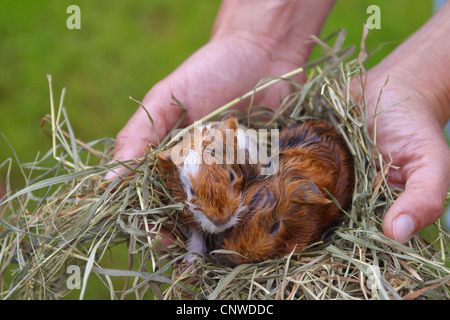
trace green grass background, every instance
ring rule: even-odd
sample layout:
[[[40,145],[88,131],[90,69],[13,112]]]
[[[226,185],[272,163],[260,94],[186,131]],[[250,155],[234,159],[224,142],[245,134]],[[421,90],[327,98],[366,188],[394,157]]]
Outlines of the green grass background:
[[[65,103],[72,125],[77,136],[84,141],[90,141],[102,137],[114,137],[137,108],[136,103],[128,99],[129,95],[140,100],[151,87],[174,69],[198,48],[207,42],[220,2],[216,0],[176,0],[126,1],[86,0],[82,1],[48,0],[1,0],[0,5],[0,130],[6,137],[16,152],[21,162],[33,162],[38,151],[45,152],[51,147],[50,139],[42,133],[39,125],[43,116],[49,112],[49,98],[46,74],[52,74],[56,102],[63,87],[67,88]],[[422,0],[367,1],[363,0],[338,0],[323,29],[323,36],[340,28],[346,28],[348,33],[347,44],[360,44],[362,27],[368,16],[366,9],[372,3],[381,7],[381,29],[370,32],[367,42],[369,51],[382,46],[370,59],[369,67],[380,60],[409,35],[420,27],[432,15],[432,1]],[[67,15],[66,10],[70,4],[78,4],[81,10],[81,30],[69,30],[66,26]],[[0,137],[0,162],[13,155],[5,140]],[[18,189],[24,184],[17,167],[13,172],[13,186]],[[2,168],[0,177],[4,177],[6,173]]]
[[[0,5],[0,130],[14,149],[21,162],[33,162],[38,152],[44,153],[51,148],[51,140],[40,130],[40,122],[43,116],[50,112],[48,86],[46,74],[52,74],[55,100],[59,100],[61,89],[67,87],[65,103],[75,133],[82,141],[89,141],[104,137],[114,137],[137,108],[136,103],[128,99],[129,95],[140,100],[151,87],[174,69],[198,48],[208,41],[213,23],[220,4],[218,0],[175,0],[127,1],[85,0],[81,1],[51,0],[1,0]],[[432,16],[432,0],[396,0],[390,1],[338,0],[325,25],[321,35],[325,35],[344,27],[348,33],[346,44],[359,44],[361,40],[362,26],[370,15],[365,12],[369,5],[376,4],[381,7],[381,29],[370,31],[366,44],[369,50],[378,49],[369,60],[368,67],[372,67]],[[77,4],[81,9],[81,30],[69,30],[66,26],[67,15],[66,10],[70,4]],[[24,181],[16,164],[11,175],[13,188],[22,188]],[[6,141],[0,137],[0,163],[13,154]],[[105,291],[88,290],[87,298],[109,297]],[[0,181],[5,178],[7,170],[3,167],[0,171]],[[126,269],[126,262],[121,261],[122,267]]]

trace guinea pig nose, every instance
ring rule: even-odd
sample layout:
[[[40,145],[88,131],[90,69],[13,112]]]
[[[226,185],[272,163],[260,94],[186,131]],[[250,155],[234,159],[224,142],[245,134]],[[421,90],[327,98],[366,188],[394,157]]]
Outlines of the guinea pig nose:
[[[217,227],[220,227],[225,225],[230,221],[231,217],[222,217],[220,218],[214,218],[210,219],[213,224]]]

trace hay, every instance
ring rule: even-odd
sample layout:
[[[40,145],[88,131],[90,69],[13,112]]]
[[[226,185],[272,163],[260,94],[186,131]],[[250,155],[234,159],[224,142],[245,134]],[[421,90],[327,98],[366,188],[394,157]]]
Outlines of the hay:
[[[348,217],[345,222],[325,235],[322,240],[301,253],[256,264],[243,264],[234,268],[215,265],[211,256],[199,256],[195,264],[182,272],[178,266],[185,254],[187,230],[179,223],[178,211],[184,206],[171,197],[165,186],[165,181],[155,165],[155,154],[173,142],[167,136],[157,149],[149,149],[144,158],[121,164],[112,163],[113,139],[101,139],[86,144],[76,139],[63,105],[64,90],[58,108],[54,104],[50,77],[51,115],[45,119],[51,126],[52,149],[35,163],[21,164],[21,169],[27,169],[26,187],[14,193],[7,189],[9,196],[2,200],[3,209],[0,222],[0,295],[2,299],[58,299],[71,291],[67,286],[72,280],[71,265],[81,269],[81,284],[72,291],[81,298],[85,298],[88,282],[95,276],[100,279],[112,299],[134,298],[175,299],[412,299],[420,298],[450,299],[449,242],[449,233],[441,228],[439,221],[435,223],[436,237],[430,244],[418,234],[404,246],[382,235],[382,218],[399,194],[391,188],[386,183],[391,162],[379,154],[368,133],[366,106],[355,105],[349,93],[350,78],[362,79],[361,61],[357,59],[344,63],[354,51],[354,47],[340,49],[344,38],[341,32],[332,46],[328,44],[333,38],[315,42],[322,46],[323,56],[288,75],[306,71],[307,83],[300,84],[286,77],[265,79],[251,92],[232,101],[202,120],[220,119],[237,102],[247,99],[251,108],[248,114],[238,115],[253,128],[279,128],[291,121],[320,118],[331,122],[344,136],[355,159],[356,184],[351,208],[345,213]],[[286,81],[292,86],[291,94],[283,98],[279,111],[273,112],[262,106],[253,106],[253,94],[280,81]],[[114,269],[103,266],[112,247],[126,243],[129,269]],[[104,174],[120,165],[126,165],[135,175],[120,177],[112,182],[103,180]],[[163,227],[171,232],[176,241],[167,248],[163,245]],[[117,286],[115,278],[125,279],[125,285]],[[10,165],[12,161],[5,161],[1,166]],[[176,105],[183,107],[180,101],[175,100]]]

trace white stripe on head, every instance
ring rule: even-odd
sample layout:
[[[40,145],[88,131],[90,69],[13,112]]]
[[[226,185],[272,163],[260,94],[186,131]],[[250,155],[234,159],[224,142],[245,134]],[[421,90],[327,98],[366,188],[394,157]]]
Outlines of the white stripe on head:
[[[179,169],[179,173],[181,182],[188,201],[194,196],[192,189],[193,187],[189,176],[195,179],[197,176],[199,168],[199,161],[200,159],[198,155],[194,150],[190,150],[183,164]]]
[[[198,173],[198,172],[200,161],[200,157],[195,151],[191,149],[185,159],[183,166],[183,170],[190,174],[195,179]]]

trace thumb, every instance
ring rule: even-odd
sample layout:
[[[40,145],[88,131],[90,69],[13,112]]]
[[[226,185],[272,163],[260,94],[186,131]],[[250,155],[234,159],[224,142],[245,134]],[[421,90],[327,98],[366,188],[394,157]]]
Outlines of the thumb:
[[[439,154],[435,151],[433,156],[422,157],[423,163],[417,163],[412,171],[406,179],[405,190],[398,198],[387,212],[383,222],[383,230],[385,235],[399,242],[403,243],[409,240],[422,229],[438,220],[444,209],[447,191],[449,187],[450,181],[449,167],[450,159],[448,147],[445,145],[444,153]]]
[[[143,156],[146,148],[148,148],[150,144],[157,145],[158,141],[158,138],[155,132],[158,132],[160,137],[166,133],[166,127],[164,124],[164,117],[157,116],[157,113],[153,112],[155,116],[152,116],[155,126],[154,128],[150,121],[146,111],[142,108],[139,108],[116,137],[115,145],[114,158],[116,161],[123,162],[134,159],[139,158]],[[105,179],[112,180],[116,178],[128,170],[124,165],[111,170],[105,175]]]

